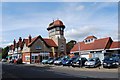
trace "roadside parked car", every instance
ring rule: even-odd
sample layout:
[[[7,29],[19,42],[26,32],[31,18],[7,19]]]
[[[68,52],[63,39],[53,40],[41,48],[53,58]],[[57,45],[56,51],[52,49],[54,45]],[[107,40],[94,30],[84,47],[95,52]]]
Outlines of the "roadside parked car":
[[[0,60],[3,62],[7,62],[7,60],[5,59]]]
[[[74,60],[79,56],[75,56],[72,58],[67,59],[62,62],[63,66],[71,66],[72,64],[73,59]]]
[[[83,57],[79,57],[75,59],[72,63],[72,67],[80,67],[84,66],[84,64],[87,60],[87,59]]]
[[[14,59],[12,59],[8,62],[10,63],[14,63]]]
[[[43,59],[42,62],[42,64],[47,64],[48,59]]]
[[[62,65],[65,66],[68,62],[70,59],[71,58],[64,58],[62,61]]]
[[[53,64],[55,59],[56,58],[49,58],[47,62],[47,64]]]
[[[48,61],[50,63],[53,58],[51,57],[47,58],[49,59],[44,59],[42,60],[42,64],[48,64]]]
[[[120,63],[120,61],[119,57],[108,57],[104,59],[103,62],[103,67],[105,68],[118,67],[119,67]]]
[[[120,59],[120,54],[113,54],[112,57],[119,57]]]
[[[101,62],[99,58],[95,57],[97,58],[89,58],[88,61],[85,62],[85,67],[97,67],[101,66]]]
[[[68,59],[68,56],[65,56],[61,57],[57,60],[54,61],[54,64],[57,65],[62,65],[62,60],[66,59],[67,57]]]

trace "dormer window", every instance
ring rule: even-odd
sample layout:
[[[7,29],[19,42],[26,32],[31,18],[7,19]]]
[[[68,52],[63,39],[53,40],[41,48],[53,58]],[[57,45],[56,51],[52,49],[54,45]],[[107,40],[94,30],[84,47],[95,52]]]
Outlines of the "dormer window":
[[[93,41],[93,39],[90,40]]]
[[[87,39],[83,41],[85,42],[85,44],[94,42],[94,39]]]
[[[91,42],[90,38],[88,41],[89,42]]]

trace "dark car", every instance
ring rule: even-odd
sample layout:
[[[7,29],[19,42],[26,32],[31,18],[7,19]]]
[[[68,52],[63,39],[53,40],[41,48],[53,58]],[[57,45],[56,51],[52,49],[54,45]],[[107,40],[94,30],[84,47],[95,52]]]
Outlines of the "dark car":
[[[95,58],[89,58],[88,61],[85,62],[85,67],[97,67],[101,66],[101,62],[99,58],[97,57]]]
[[[77,58],[73,61],[72,62],[72,67],[80,67],[84,66],[84,64],[87,60],[87,59],[83,57],[79,57]]]
[[[105,68],[109,67],[107,68],[115,67],[119,67],[120,63],[120,61],[119,57],[108,57],[104,59],[103,62],[103,67]]]
[[[62,62],[63,66],[71,66],[72,65],[72,61],[74,61],[77,57],[78,56],[73,56],[75,57],[67,59],[63,61]]]
[[[112,54],[112,57],[119,57],[120,59],[120,54]]]

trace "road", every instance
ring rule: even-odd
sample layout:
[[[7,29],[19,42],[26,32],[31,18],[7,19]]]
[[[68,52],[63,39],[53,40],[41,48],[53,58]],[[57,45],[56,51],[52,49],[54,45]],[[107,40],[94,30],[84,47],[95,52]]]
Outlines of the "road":
[[[27,78],[31,79],[32,78],[39,78],[37,79],[42,78],[77,78],[89,80],[91,78],[98,78],[95,80],[100,80],[98,79],[103,80],[109,78],[108,80],[116,80],[114,79],[119,80],[117,79],[118,77],[118,72],[114,71],[112,71],[108,70],[108,72],[104,70],[98,70],[96,69],[95,71],[90,69],[82,69],[69,67],[57,66],[52,66],[54,65],[50,66],[46,65],[47,66],[38,65],[34,66],[36,65],[31,65],[17,64],[13,64],[3,63],[2,68],[2,79],[11,78],[16,78],[18,80],[22,80]],[[102,79],[103,78],[105,79]]]

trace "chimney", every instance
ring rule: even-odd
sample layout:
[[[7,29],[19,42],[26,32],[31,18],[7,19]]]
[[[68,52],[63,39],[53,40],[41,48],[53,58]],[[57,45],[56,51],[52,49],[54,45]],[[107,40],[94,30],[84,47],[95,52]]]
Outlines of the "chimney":
[[[16,40],[14,38],[13,44],[14,42],[14,46],[16,44]]]
[[[28,43],[30,43],[32,38],[30,34],[29,36]]]
[[[20,38],[19,36],[19,42],[23,41],[22,40],[21,36]]]
[[[14,46],[14,50],[16,46],[16,41],[15,38],[13,42]]]

